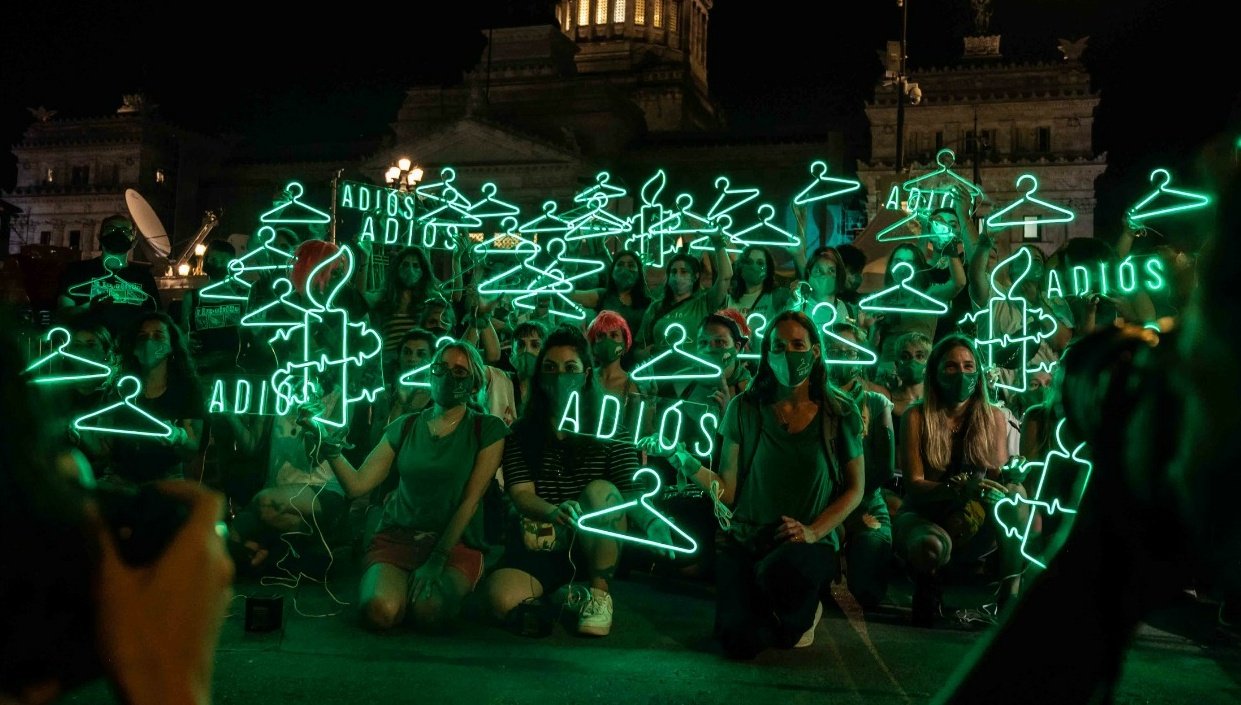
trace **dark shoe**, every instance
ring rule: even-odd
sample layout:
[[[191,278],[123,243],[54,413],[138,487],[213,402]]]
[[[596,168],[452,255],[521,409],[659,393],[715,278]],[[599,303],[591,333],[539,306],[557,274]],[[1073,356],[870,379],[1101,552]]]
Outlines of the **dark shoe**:
[[[943,617],[943,602],[942,589],[937,579],[931,575],[915,579],[915,589],[912,601],[912,624],[918,627],[929,628],[934,627],[936,622]]]

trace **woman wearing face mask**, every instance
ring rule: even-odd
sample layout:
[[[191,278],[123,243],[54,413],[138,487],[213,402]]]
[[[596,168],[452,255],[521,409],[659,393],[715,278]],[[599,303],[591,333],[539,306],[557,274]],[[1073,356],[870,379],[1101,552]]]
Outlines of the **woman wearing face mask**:
[[[383,354],[385,360],[395,360],[402,336],[417,325],[425,302],[431,297],[442,295],[441,286],[432,269],[425,253],[421,248],[409,247],[402,250],[391,260],[382,291],[367,296],[384,343]],[[393,365],[385,364],[385,373],[393,369]]]
[[[622,359],[632,346],[632,336],[626,321],[618,312],[603,310],[595,318],[587,329],[586,334],[595,373],[594,381],[596,389],[600,392],[618,397],[624,402],[630,394],[638,393],[638,385],[631,380],[628,373],[622,365]]]
[[[334,473],[350,497],[359,497],[377,488],[392,471],[400,475],[396,490],[385,506],[379,530],[369,543],[360,591],[361,610],[366,623],[374,629],[391,629],[411,615],[416,625],[430,627],[442,625],[458,613],[462,599],[476,587],[483,573],[486,544],[480,503],[496,476],[509,430],[500,419],[482,411],[475,401],[484,384],[484,367],[478,352],[466,343],[446,343],[435,354],[430,371],[432,406],[394,421],[357,471],[335,446],[325,453]]]
[[[857,319],[857,310],[838,295],[844,291],[847,278],[847,273],[840,255],[835,248],[821,247],[813,252],[804,278],[793,283],[794,292],[800,292],[801,310],[812,316],[816,325],[822,326],[833,320],[837,322],[853,321]]]
[[[110,475],[123,482],[138,483],[182,477],[184,464],[198,453],[206,410],[195,366],[188,352],[184,334],[165,313],[146,313],[122,343],[122,374],[135,376],[142,382],[142,391],[133,402],[148,413],[172,427],[172,436],[166,439],[150,439],[134,436],[117,436],[113,442],[112,465],[108,470]]]
[[[589,350],[585,338],[575,329],[563,325],[550,334],[538,358],[538,373],[531,403],[513,427],[513,439],[504,452],[506,490],[521,519],[499,567],[489,579],[487,590],[493,612],[501,621],[519,604],[553,593],[576,578],[577,566],[590,580],[590,596],[579,617],[578,632],[601,637],[610,632],[613,610],[610,583],[619,562],[620,548],[618,540],[576,530],[574,522],[580,515],[620,504],[635,495],[632,477],[638,468],[638,453],[620,432],[614,441],[563,432],[557,426],[574,391],[581,396],[579,428],[595,429]],[[616,514],[609,528],[622,533],[632,525],[653,541],[671,543],[670,529],[638,504],[624,515]]]
[[[937,343],[927,361],[928,376],[923,400],[909,408],[901,425],[900,460],[906,485],[905,501],[894,523],[896,553],[905,560],[914,582],[913,619],[916,626],[931,626],[942,613],[942,593],[939,574],[954,556],[966,561],[985,554],[995,543],[994,531],[979,534],[980,529],[994,522],[990,506],[1020,487],[1002,484],[999,470],[1008,460],[1007,421],[1002,409],[993,403],[981,375],[972,341],[962,335],[952,335]],[[1002,604],[1019,589],[1021,555],[1016,542],[1000,541],[1002,579],[999,598]]]
[[[770,319],[777,310],[775,276],[775,261],[766,247],[751,245],[744,248],[734,266],[735,270],[725,304],[725,308],[733,308],[747,316],[753,312],[761,313]]]
[[[703,489],[716,492],[720,503],[732,508],[731,524],[717,548],[716,567],[717,589],[716,634],[729,658],[750,659],[768,647],[788,648],[811,645],[821,612],[820,591],[835,576],[840,546],[839,529],[861,502],[865,478],[859,413],[853,402],[830,384],[817,329],[806,314],[791,311],[778,314],[763,342],[759,371],[747,391],[733,399],[720,426],[723,438],[719,473],[704,466],[693,456],[680,450],[669,459],[674,466]],[[643,442],[643,449],[652,452],[659,446]]]
[[[400,379],[412,370],[429,365],[435,350],[435,336],[428,330],[413,327],[400,338],[396,352],[397,359],[394,371],[387,379],[387,391],[377,399],[372,412],[371,448],[380,441],[384,432],[398,417],[424,410],[432,402],[430,387],[431,376],[428,368],[414,379],[420,385],[414,386],[400,383]]]
[[[537,358],[541,352],[548,333],[543,324],[536,321],[527,321],[515,326],[509,355],[500,362],[508,363],[500,368],[507,372],[513,388],[514,407],[511,414],[515,418],[522,414],[528,401],[533,395],[532,385],[536,370]]]
[[[898,431],[901,419],[908,408],[923,397],[928,357],[932,348],[932,340],[920,332],[910,332],[898,339],[896,347],[898,351],[894,372],[884,378],[887,388],[887,394],[893,403],[894,428]],[[895,436],[899,438],[899,431]]]
[[[894,436],[892,417],[892,402],[883,394],[870,388],[862,373],[862,366],[855,364],[833,364],[828,366],[831,382],[853,399],[860,413],[864,454],[865,478],[862,501],[845,522],[845,552],[849,590],[864,608],[874,608],[885,597],[888,581],[888,568],[892,553],[892,536],[889,509],[890,488],[895,477]],[[851,323],[837,323],[831,330],[843,340],[865,347],[867,341],[864,332]],[[827,356],[829,360],[859,360],[859,351],[839,341],[830,341]]]
[[[722,414],[733,397],[745,390],[752,380],[749,368],[737,357],[747,341],[736,320],[728,314],[736,309],[722,309],[705,318],[697,333],[694,353],[720,367],[723,372],[721,376],[707,380],[672,380],[659,382],[653,394],[659,397],[669,399],[678,399],[706,405],[715,413]]]
[[[578,303],[597,312],[612,311],[623,317],[631,333],[639,329],[644,314],[651,302],[646,289],[645,273],[639,257],[637,253],[622,250],[614,255],[608,274],[607,284],[604,288],[576,291],[569,296]]]
[[[106,326],[92,318],[74,320],[69,326],[71,337],[67,352],[105,365],[113,371],[106,379],[97,379],[66,385],[52,387],[49,391],[53,399],[59,402],[70,444],[82,451],[93,467],[104,468],[109,464],[108,456],[111,449],[112,439],[110,435],[73,429],[72,421],[78,417],[109,405],[117,400],[115,384],[120,365],[120,357],[113,338]]]
[[[676,254],[667,263],[667,277],[662,298],[652,302],[646,311],[639,329],[638,344],[642,356],[646,357],[662,350],[665,345],[665,332],[669,323],[680,323],[685,330],[694,330],[706,315],[722,306],[727,296],[726,284],[733,276],[732,264],[725,249],[725,237],[721,234],[714,239],[715,250],[714,259],[716,274],[714,284],[708,289],[698,287],[700,267],[698,259],[686,253]]]

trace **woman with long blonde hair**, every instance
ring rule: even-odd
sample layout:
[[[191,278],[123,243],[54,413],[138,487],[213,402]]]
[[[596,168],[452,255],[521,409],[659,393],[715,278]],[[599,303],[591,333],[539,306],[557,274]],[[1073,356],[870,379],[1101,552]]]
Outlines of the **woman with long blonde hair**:
[[[1001,408],[993,402],[984,380],[972,340],[954,333],[939,342],[928,357],[923,399],[909,408],[902,423],[899,456],[907,486],[905,502],[893,523],[895,550],[904,559],[915,582],[913,617],[915,625],[931,626],[943,607],[937,573],[952,559],[954,545],[961,551],[991,518],[990,505],[1017,490],[1017,485],[1002,485],[1000,470],[1008,460],[1007,420]],[[1015,568],[1020,557],[1012,543],[1001,541],[999,545],[1005,568],[999,600],[1003,603],[1019,586]]]

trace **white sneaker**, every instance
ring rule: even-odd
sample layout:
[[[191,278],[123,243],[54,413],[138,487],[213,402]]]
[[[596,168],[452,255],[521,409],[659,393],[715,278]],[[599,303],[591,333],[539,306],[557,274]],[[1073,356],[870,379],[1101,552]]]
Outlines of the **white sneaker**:
[[[794,648],[804,648],[812,645],[814,641],[816,629],[820,621],[823,610],[822,602],[818,602],[814,619],[812,626],[804,633],[800,639],[794,646]]]
[[[603,636],[609,634],[614,611],[612,599],[609,593],[596,588],[591,588],[590,600],[585,604],[579,617],[578,630],[580,634]]]

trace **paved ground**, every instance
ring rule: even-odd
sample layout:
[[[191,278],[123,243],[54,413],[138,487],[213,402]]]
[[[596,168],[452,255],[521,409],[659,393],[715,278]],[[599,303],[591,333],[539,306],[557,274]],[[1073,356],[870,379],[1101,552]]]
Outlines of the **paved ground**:
[[[535,639],[517,636],[477,619],[466,618],[450,634],[428,635],[407,630],[379,636],[360,629],[356,619],[356,568],[346,555],[333,571],[329,587],[345,605],[336,604],[321,585],[305,581],[295,590],[239,582],[238,594],[286,594],[284,631],[259,635],[244,632],[241,596],[225,626],[217,658],[215,700],[219,704],[346,703],[490,703],[500,705],[568,703],[715,704],[734,697],[748,703],[921,703],[935,693],[981,632],[961,626],[925,631],[907,626],[908,584],[896,584],[890,593],[894,605],[863,617],[847,593],[837,588],[838,604],[828,607],[811,648],[765,654],[749,665],[726,662],[707,638],[712,619],[711,589],[707,583],[634,571],[615,584],[616,616],[612,635],[602,639],[579,638],[558,627],[550,637]],[[1241,645],[1215,631],[1213,606],[1187,599],[1184,604],[1159,616],[1139,634],[1129,659],[1118,703],[1241,703]],[[949,591],[948,600],[958,606],[979,605],[985,593],[965,585]],[[93,687],[64,698],[63,703],[100,703],[113,701],[104,687]]]

